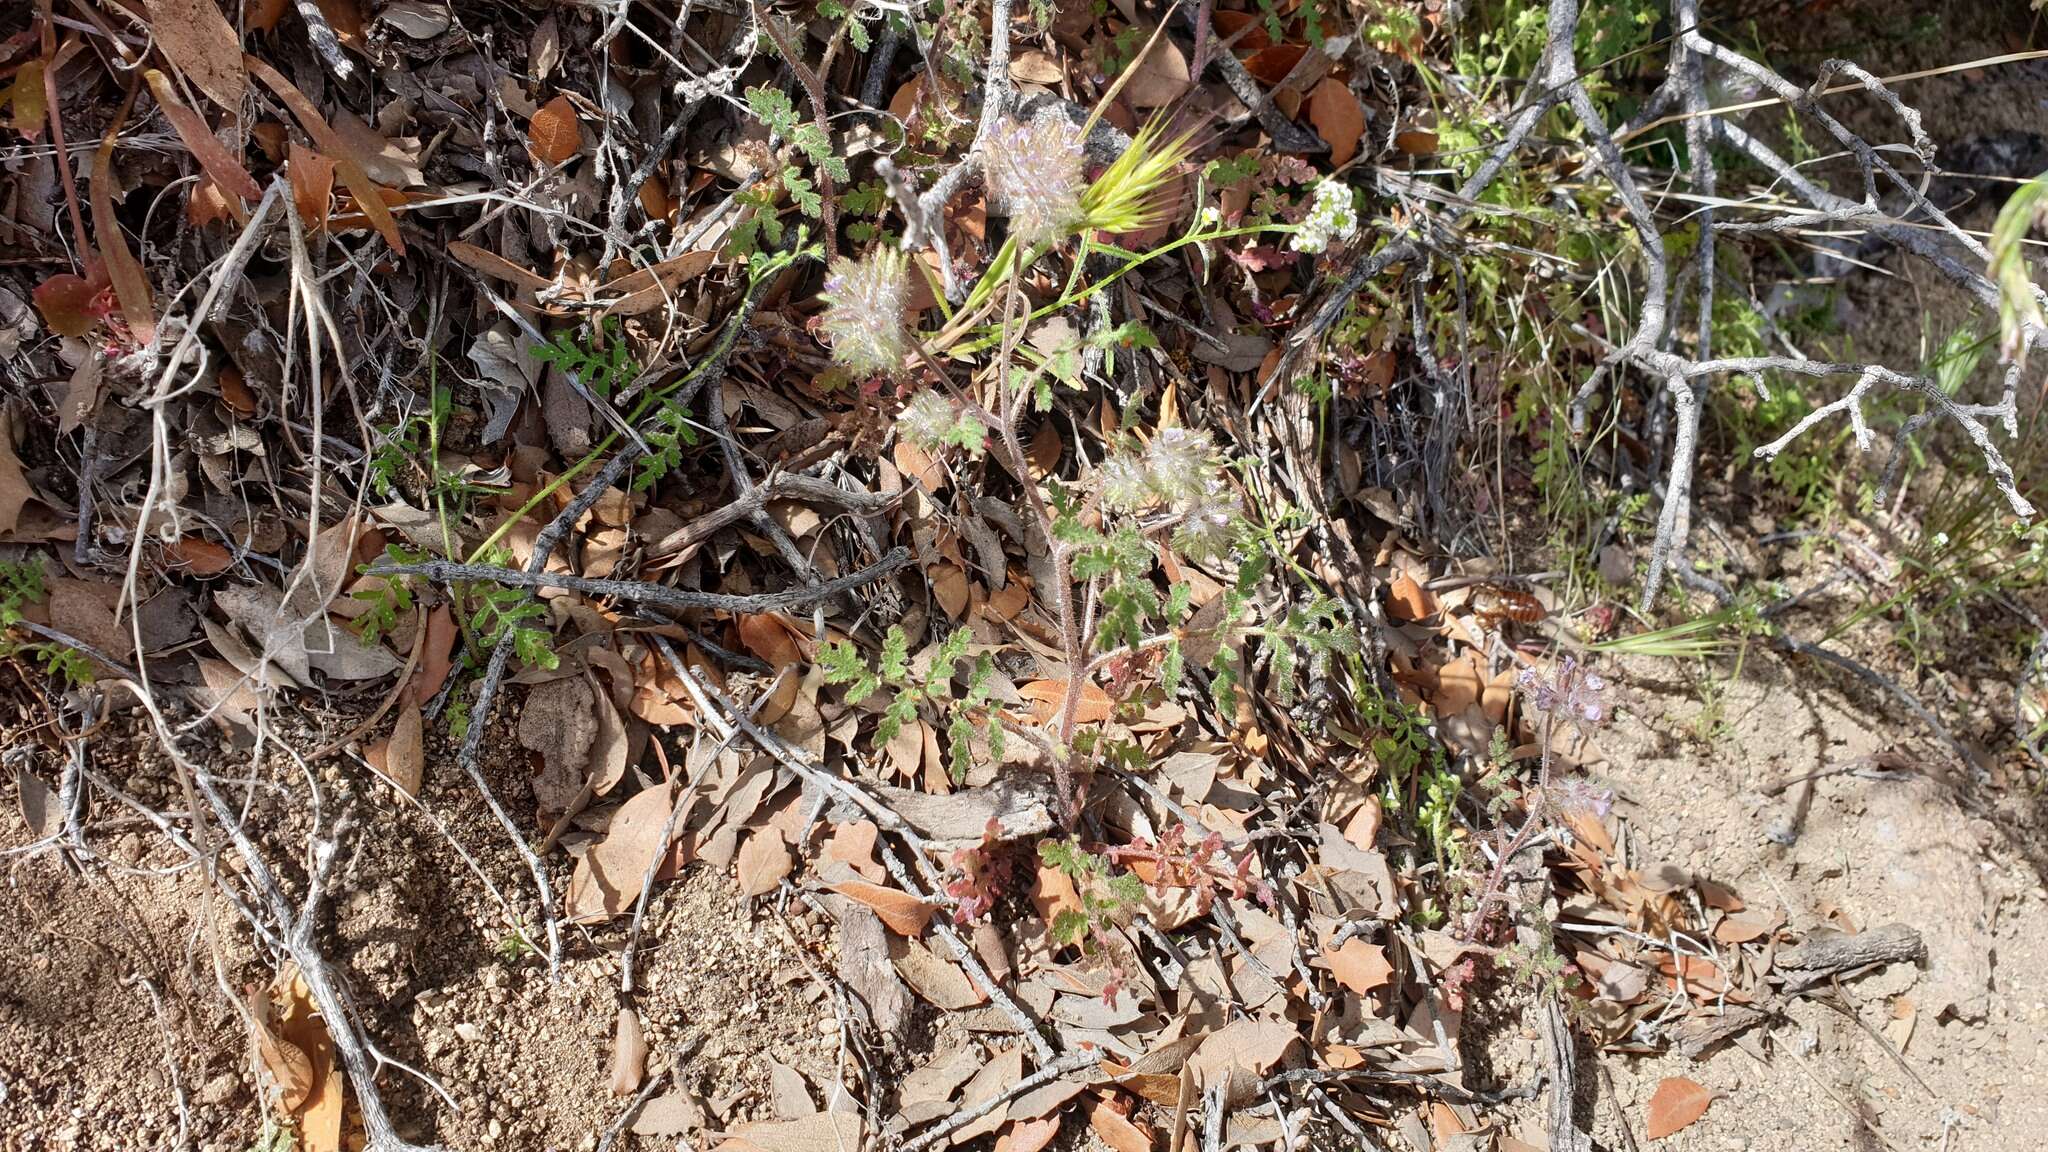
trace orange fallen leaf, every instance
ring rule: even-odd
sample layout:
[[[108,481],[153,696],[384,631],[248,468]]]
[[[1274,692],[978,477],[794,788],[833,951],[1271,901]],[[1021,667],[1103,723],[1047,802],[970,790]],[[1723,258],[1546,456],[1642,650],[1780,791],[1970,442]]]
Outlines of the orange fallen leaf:
[[[1647,1106],[1646,1134],[1649,1139],[1659,1139],[1681,1130],[1698,1120],[1706,1112],[1714,1097],[1712,1092],[1692,1080],[1682,1077],[1667,1077],[1660,1082]]]
[[[852,899],[872,910],[890,930],[907,937],[919,937],[936,909],[932,905],[899,890],[859,880],[850,880],[831,886],[831,890]]]
[[[1097,1103],[1090,1111],[1090,1126],[1093,1132],[1116,1152],[1152,1152],[1153,1142],[1151,1134],[1118,1112],[1105,1101]]]
[[[566,95],[558,95],[535,112],[529,123],[529,149],[539,162],[552,166],[562,164],[577,154],[582,144],[582,135],[579,121],[573,105]]]
[[[1420,620],[1434,613],[1436,608],[1433,596],[1410,574],[1401,571],[1388,584],[1388,612],[1398,620],[1413,621]]]
[[[223,546],[201,537],[190,536],[179,539],[166,547],[166,554],[175,562],[194,575],[202,577],[216,575],[228,569],[233,564],[233,554]]]
[[[1311,93],[1309,100],[1309,120],[1331,149],[1330,161],[1334,165],[1342,165],[1356,155],[1365,124],[1363,111],[1356,97],[1347,84],[1333,76],[1324,78]]]
[[[397,255],[404,255],[406,250],[395,219],[386,205],[379,188],[350,154],[346,144],[312,102],[293,84],[269,65],[254,57],[245,55],[244,59],[249,72],[271,89],[290,110],[323,154],[331,158],[336,172],[350,191],[359,209]]]
[[[1335,950],[1324,948],[1323,957],[1340,983],[1355,993],[1363,995],[1375,988],[1385,985],[1390,979],[1394,970],[1386,958],[1383,948],[1354,937]]]
[[[1019,695],[1033,703],[1034,714],[1041,725],[1048,723],[1059,716],[1066,702],[1066,683],[1047,679],[1027,682],[1018,689]],[[1076,708],[1076,720],[1080,723],[1094,723],[1109,720],[1115,704],[1104,690],[1092,683],[1084,682],[1080,701]]]

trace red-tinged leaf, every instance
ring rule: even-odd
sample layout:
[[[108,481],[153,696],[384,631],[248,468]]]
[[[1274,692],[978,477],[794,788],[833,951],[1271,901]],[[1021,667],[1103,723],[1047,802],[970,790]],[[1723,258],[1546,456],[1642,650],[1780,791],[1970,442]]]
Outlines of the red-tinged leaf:
[[[239,113],[247,88],[247,76],[243,69],[239,35],[213,0],[144,0],[158,46],[171,63],[222,109]]]
[[[322,152],[332,159],[334,169],[353,196],[359,209],[397,255],[404,255],[406,250],[395,219],[386,206],[378,185],[371,181],[359,163],[349,155],[345,143],[306,96],[272,67],[252,56],[244,56],[250,73],[272,90],[289,109]]]
[[[1332,150],[1330,160],[1333,165],[1342,165],[1356,155],[1365,124],[1363,109],[1347,84],[1333,76],[1323,78],[1311,94],[1308,109],[1310,122]]]
[[[149,344],[155,337],[155,317],[152,294],[146,273],[128,247],[113,205],[112,155],[121,128],[132,105],[132,94],[115,115],[94,157],[89,182],[89,198],[98,248],[133,342],[138,345]]]
[[[1300,61],[1307,51],[1306,46],[1294,44],[1282,44],[1257,51],[1244,61],[1245,68],[1254,77],[1267,87],[1279,85]]]
[[[52,276],[36,286],[32,293],[35,304],[49,327],[61,336],[84,337],[100,322],[103,312],[97,301],[106,284],[89,280],[69,273],[61,273]]]
[[[1153,1139],[1150,1133],[1116,1111],[1106,1102],[1096,1103],[1090,1112],[1090,1128],[1102,1141],[1116,1152],[1153,1152]]]
[[[1251,12],[1216,10],[1211,15],[1215,34],[1218,40],[1230,41],[1230,48],[1241,51],[1257,51],[1271,46],[1272,42],[1263,26],[1263,20],[1259,14]]]
[[[177,564],[195,576],[213,576],[225,571],[233,564],[233,553],[224,546],[202,537],[186,536],[167,546],[166,553]]]
[[[1008,1131],[998,1137],[996,1147],[997,1152],[1039,1152],[1050,1144],[1061,1127],[1060,1117],[1052,1116],[1033,1120],[1014,1121]]]
[[[579,121],[573,105],[566,95],[559,95],[535,111],[529,125],[529,142],[531,152],[538,161],[551,166],[560,165],[576,155],[582,144],[582,135]]]
[[[155,69],[149,69],[143,74],[159,106],[187,148],[218,187],[249,202],[261,198],[261,189],[239,161],[232,155],[208,127],[198,113],[182,104],[163,73]]]
[[[335,162],[320,154],[305,148],[294,141],[288,144],[289,159],[286,169],[296,209],[306,227],[317,229],[327,227],[331,209]]]
[[[1708,1089],[1685,1077],[1668,1077],[1660,1082],[1646,1108],[1646,1132],[1649,1139],[1659,1139],[1679,1131],[1698,1120],[1707,1110],[1714,1097]]]
[[[253,32],[268,32],[273,31],[291,5],[289,0],[244,0],[244,22],[247,29]]]
[[[1394,139],[1395,148],[1406,155],[1426,155],[1434,153],[1438,146],[1438,137],[1435,132],[1423,129],[1407,129],[1397,133]]]
[[[932,905],[901,891],[862,881],[847,881],[831,886],[831,890],[847,897],[869,908],[892,931],[904,936],[914,938],[920,936],[936,909]]]
[[[47,117],[47,102],[44,89],[44,64],[40,59],[26,62],[17,70],[12,84],[4,99],[11,107],[11,123],[14,130],[32,142],[38,140]]]

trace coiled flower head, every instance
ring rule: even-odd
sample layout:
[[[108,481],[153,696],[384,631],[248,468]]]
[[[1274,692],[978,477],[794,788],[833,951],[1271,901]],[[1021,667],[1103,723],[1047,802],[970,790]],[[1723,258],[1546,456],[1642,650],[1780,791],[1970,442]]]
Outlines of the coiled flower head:
[[[1047,117],[1027,122],[1012,121],[994,130],[984,146],[984,168],[994,211],[1009,216],[1011,231],[1019,243],[1028,247],[1061,241],[1083,217],[1081,200],[1085,187],[1082,146],[1078,133],[1063,121]]]
[[[1179,427],[1162,429],[1152,440],[1145,450],[1145,468],[1152,490],[1166,503],[1177,510],[1184,511],[1211,496],[1219,467],[1216,450],[1208,434]]]
[[[1136,511],[1152,503],[1155,498],[1144,462],[1134,454],[1127,452],[1118,452],[1104,459],[1099,469],[1101,498],[1105,506],[1115,511]]]
[[[1221,479],[1212,475],[1207,481],[1204,494],[1185,509],[1185,518],[1174,534],[1174,546],[1182,555],[1195,560],[1205,560],[1224,554],[1235,541],[1239,516],[1239,507],[1228,485]]]
[[[827,304],[819,325],[830,341],[833,360],[858,376],[900,372],[906,361],[905,319],[910,287],[904,256],[893,248],[882,248],[857,261],[843,256],[832,263],[820,298]]]

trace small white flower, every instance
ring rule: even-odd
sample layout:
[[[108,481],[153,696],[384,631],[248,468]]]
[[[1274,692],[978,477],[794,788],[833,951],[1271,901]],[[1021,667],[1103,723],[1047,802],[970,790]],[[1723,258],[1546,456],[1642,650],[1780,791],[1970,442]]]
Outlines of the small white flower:
[[[1212,477],[1203,496],[1190,507],[1174,538],[1175,547],[1189,559],[1204,560],[1219,556],[1231,546],[1238,517],[1238,506],[1230,489],[1222,480]]]
[[[1317,183],[1309,211],[1289,244],[1294,251],[1319,254],[1327,250],[1332,239],[1348,240],[1357,233],[1358,218],[1350,187],[1340,181],[1325,179]]]
[[[834,360],[859,376],[900,372],[906,361],[904,329],[910,286],[902,253],[885,247],[858,261],[843,256],[832,263],[821,296],[827,305],[819,325],[829,338]]]
[[[1946,548],[1951,540],[1946,532],[1937,532],[1932,539],[1932,543],[1937,550]]]

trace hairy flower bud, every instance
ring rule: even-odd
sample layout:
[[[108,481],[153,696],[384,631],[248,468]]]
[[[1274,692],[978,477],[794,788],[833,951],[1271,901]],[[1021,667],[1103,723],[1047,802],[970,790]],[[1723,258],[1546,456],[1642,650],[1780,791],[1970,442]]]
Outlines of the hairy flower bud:
[[[983,146],[984,168],[992,200],[991,211],[1009,216],[1011,232],[1020,244],[1028,246],[1057,242],[1065,237],[1082,217],[1081,198],[1085,188],[1082,145],[1077,131],[1057,119],[1043,118],[1027,122],[1010,122],[994,130]]]
[[[1218,467],[1216,451],[1208,433],[1174,427],[1161,430],[1146,448],[1145,465],[1152,489],[1160,498],[1177,510],[1186,510],[1211,495]]]
[[[859,376],[900,372],[907,360],[904,327],[910,287],[903,255],[894,249],[883,248],[858,261],[843,256],[832,263],[820,298],[827,304],[819,325],[830,341],[833,360]]]
[[[1149,505],[1155,498],[1147,471],[1142,460],[1127,452],[1119,452],[1106,458],[1099,467],[1101,497],[1105,506],[1115,511],[1134,511]]]
[[[897,418],[898,431],[903,438],[923,449],[934,450],[942,446],[956,422],[954,407],[946,398],[935,391],[927,389],[912,397]]]
[[[1238,505],[1228,486],[1220,479],[1212,476],[1207,483],[1205,494],[1187,509],[1184,520],[1174,535],[1174,546],[1186,557],[1196,560],[1206,560],[1220,555],[1228,550],[1234,541],[1239,515]]]

